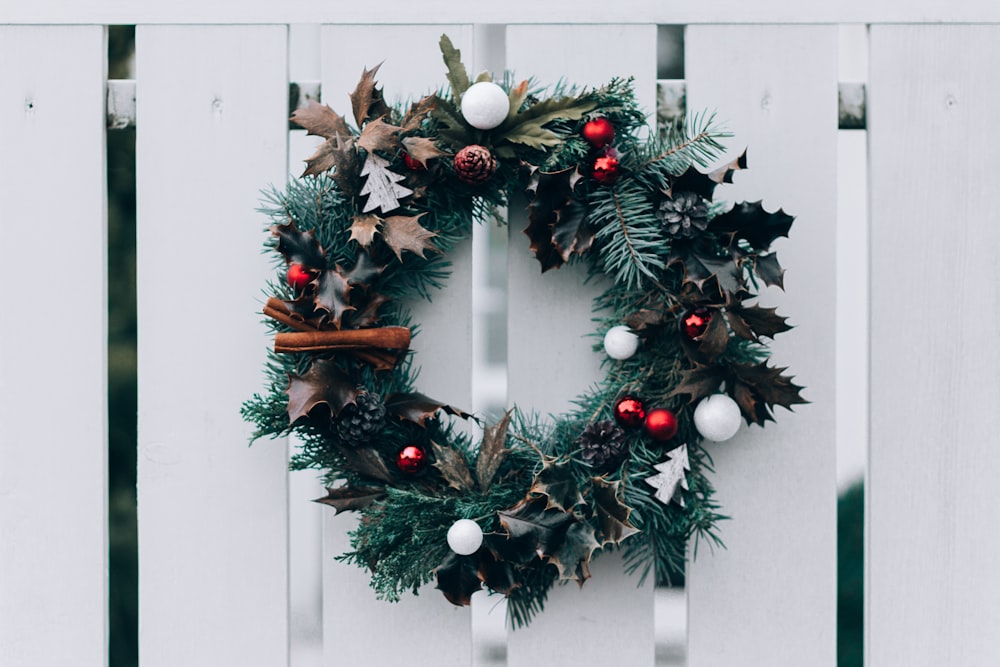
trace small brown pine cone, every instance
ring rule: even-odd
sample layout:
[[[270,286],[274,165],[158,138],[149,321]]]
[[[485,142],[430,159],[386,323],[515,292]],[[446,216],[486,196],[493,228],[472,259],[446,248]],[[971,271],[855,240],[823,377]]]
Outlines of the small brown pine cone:
[[[470,145],[461,149],[455,156],[453,162],[455,171],[459,179],[470,184],[480,184],[485,182],[495,173],[497,166],[497,160],[488,149],[479,145]]]
[[[618,468],[628,455],[629,450],[624,431],[611,420],[603,420],[588,425],[580,436],[575,441],[576,446],[580,448],[583,460],[588,464],[598,473],[610,472]]]

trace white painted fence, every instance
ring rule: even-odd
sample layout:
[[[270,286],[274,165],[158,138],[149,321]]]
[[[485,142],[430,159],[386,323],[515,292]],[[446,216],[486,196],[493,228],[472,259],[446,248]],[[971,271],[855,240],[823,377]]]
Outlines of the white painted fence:
[[[688,574],[688,662],[690,666],[829,666],[835,663],[836,434],[867,416],[837,411],[835,396],[870,395],[866,647],[869,665],[995,665],[1000,661],[999,485],[1000,325],[1000,219],[992,195],[1000,62],[1000,24],[963,25],[959,21],[1000,22],[1000,5],[984,2],[851,1],[799,8],[784,2],[622,3],[510,2],[483,8],[450,2],[353,4],[264,2],[86,3],[40,0],[0,9],[0,275],[11,303],[0,323],[0,665],[98,667],[106,662],[105,187],[105,24],[137,22],[140,657],[143,666],[463,665],[471,662],[470,610],[451,607],[433,591],[394,607],[373,600],[363,572],[335,563],[351,521],[307,504],[309,482],[287,475],[285,446],[268,441],[249,448],[238,405],[259,386],[266,339],[257,309],[267,261],[259,252],[263,222],[254,211],[261,187],[297,172],[307,149],[286,130],[290,22],[321,23],[317,69],[327,103],[342,109],[362,67],[386,60],[379,76],[389,94],[418,94],[443,81],[436,39],[445,30],[477,66],[587,84],[631,74],[652,111],[656,23],[686,23],[688,107],[719,108],[752,161],[725,198],[759,197],[798,216],[791,239],[778,248],[787,270],[787,293],[766,294],[797,326],[774,344],[776,361],[793,369],[812,403],[713,449],[727,551],[700,553]],[[557,411],[598,372],[588,341],[590,300],[571,269],[539,277],[512,211],[508,385],[511,402]],[[533,627],[510,634],[509,665],[653,664],[654,596],[604,558],[583,590],[561,588]],[[870,249],[837,245],[838,235],[837,22],[871,22],[868,115]],[[419,314],[418,360],[450,359],[425,366],[420,389],[455,404],[469,405],[473,394],[473,248],[461,249],[449,291]],[[322,629],[322,659],[290,658],[289,645],[314,627]],[[870,265],[869,305],[836,293]],[[858,329],[870,335],[870,377],[835,358],[858,359]]]

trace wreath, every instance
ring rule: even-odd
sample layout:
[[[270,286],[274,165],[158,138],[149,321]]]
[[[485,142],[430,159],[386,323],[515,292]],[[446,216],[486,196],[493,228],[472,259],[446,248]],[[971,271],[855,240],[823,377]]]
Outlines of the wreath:
[[[393,601],[433,580],[450,602],[461,605],[482,588],[507,597],[511,623],[521,626],[542,609],[548,592],[556,582],[587,580],[591,561],[602,550],[621,549],[626,569],[661,581],[682,570],[689,539],[720,543],[716,524],[721,518],[710,481],[711,459],[700,443],[732,438],[743,423],[765,425],[776,407],[805,402],[784,368],[769,365],[765,341],[791,328],[776,311],[753,303],[760,284],[782,287],[783,271],[769,245],[789,231],[793,218],[783,212],[766,212],[759,201],[726,207],[713,199],[714,189],[746,166],[744,155],[714,171],[704,170],[722,154],[722,133],[708,114],[692,117],[659,131],[648,131],[630,80],[617,79],[590,91],[558,90],[548,96],[529,81],[494,83],[487,72],[471,80],[457,50],[445,35],[440,41],[449,87],[400,108],[387,105],[375,79],[378,67],[365,71],[350,97],[356,128],[327,106],[314,103],[293,113],[292,121],[325,140],[309,159],[303,176],[265,194],[263,208],[271,223],[267,245],[276,257],[277,279],[268,285],[264,311],[275,338],[266,366],[268,387],[243,404],[244,417],[255,424],[254,438],[296,433],[301,443],[291,461],[292,469],[319,469],[328,488],[320,503],[361,515],[342,560],[367,568],[378,597]],[[430,296],[448,276],[448,252],[471,231],[471,221],[489,219],[517,191],[527,193],[530,247],[544,272],[577,261],[609,285],[593,304],[606,375],[576,398],[572,411],[545,419],[516,408],[488,422],[417,392],[415,368],[408,353],[414,328],[406,302]],[[483,436],[475,443],[457,419],[480,421]]]

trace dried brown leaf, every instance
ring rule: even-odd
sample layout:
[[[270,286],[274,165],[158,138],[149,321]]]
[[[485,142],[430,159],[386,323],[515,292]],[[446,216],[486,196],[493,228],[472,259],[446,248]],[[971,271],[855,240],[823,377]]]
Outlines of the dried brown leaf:
[[[464,455],[454,448],[442,446],[431,440],[431,444],[435,458],[434,467],[438,469],[451,488],[464,492],[471,491],[474,485],[468,465]]]
[[[422,213],[416,216],[389,216],[383,221],[382,235],[386,243],[393,251],[401,262],[402,260],[402,252],[408,250],[423,258],[426,250],[438,250],[429,240],[436,236],[436,233],[429,231],[419,224],[419,219],[427,213]]]

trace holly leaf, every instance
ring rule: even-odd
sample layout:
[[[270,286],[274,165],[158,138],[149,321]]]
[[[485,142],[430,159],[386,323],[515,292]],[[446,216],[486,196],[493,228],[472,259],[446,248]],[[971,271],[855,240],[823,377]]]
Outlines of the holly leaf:
[[[747,167],[746,149],[740,155],[730,162],[716,169],[708,174],[709,178],[719,184],[726,183],[733,183],[733,175],[736,171],[748,168]]]
[[[337,449],[345,459],[350,469],[355,472],[390,484],[394,481],[393,477],[380,454],[372,448],[357,448],[351,449],[341,446]]]
[[[362,214],[354,217],[350,228],[350,240],[358,242],[362,247],[366,248],[370,247],[382,221],[377,215],[371,214]]]
[[[366,177],[365,183],[359,194],[369,196],[363,210],[364,213],[380,208],[383,213],[389,213],[400,206],[400,199],[412,194],[412,190],[400,184],[405,177],[390,170],[388,161],[375,153],[369,152],[359,175]]]
[[[289,375],[289,385],[286,391],[288,398],[287,408],[289,423],[293,423],[299,419],[308,415],[319,406],[325,406],[334,418],[346,405],[355,403],[359,391],[351,378],[335,365],[334,361],[329,359],[316,359],[304,375]]]
[[[759,341],[759,336],[766,336],[773,339],[777,334],[790,330],[792,327],[786,323],[787,318],[777,315],[776,308],[764,308],[756,305],[752,306],[737,305],[729,305],[726,309],[726,315],[733,330],[736,334],[748,340]]]
[[[684,273],[684,282],[693,284],[701,291],[705,291],[705,284],[712,278],[716,278],[720,292],[736,293],[743,290],[742,271],[731,255],[719,256],[706,244],[688,241],[674,241],[667,265],[681,263]]]
[[[380,319],[378,312],[381,306],[391,299],[383,294],[375,294],[370,297],[362,309],[357,311],[353,311],[350,316],[351,328],[364,328],[372,326],[377,323]]]
[[[515,576],[514,569],[511,562],[502,558],[490,547],[477,552],[478,562],[478,577],[491,591],[507,596],[520,585]]]
[[[308,268],[319,269],[326,266],[325,253],[322,247],[316,239],[314,229],[306,232],[300,231],[293,220],[286,224],[272,226],[270,230],[273,236],[278,237],[277,249],[289,263],[299,263]]]
[[[321,498],[315,499],[314,502],[331,506],[335,508],[337,514],[346,511],[354,511],[363,509],[379,499],[385,496],[385,489],[378,487],[357,487],[343,486],[345,487],[331,488],[327,487],[327,495]]]
[[[316,292],[314,298],[314,303],[317,310],[325,311],[327,315],[324,319],[335,328],[340,328],[343,316],[346,312],[356,310],[350,301],[350,295],[351,287],[347,278],[342,272],[342,267],[338,266],[334,269],[320,272],[316,281]]]
[[[671,177],[669,181],[670,187],[663,191],[669,198],[682,192],[690,192],[706,200],[711,201],[714,194],[714,188],[720,183],[708,175],[698,170],[695,166],[691,164],[682,174]]]
[[[442,592],[448,601],[457,606],[467,606],[471,604],[471,595],[482,589],[478,568],[478,559],[474,556],[461,556],[450,551],[441,564],[435,569],[436,583],[436,588]]]
[[[410,157],[417,161],[426,168],[428,160],[446,155],[446,153],[438,148],[433,139],[422,137],[407,137],[402,139],[402,143],[404,148]]]
[[[413,216],[390,216],[384,219],[382,231],[383,239],[401,262],[403,251],[408,250],[425,259],[424,251],[429,250],[438,250],[429,240],[435,237],[436,233],[430,231],[419,224],[419,220],[426,212]]]
[[[791,377],[783,374],[788,368],[780,367],[768,367],[765,362],[755,365],[731,363],[732,380],[728,383],[731,395],[739,406],[744,417],[748,424],[755,423],[762,426],[768,421],[773,421],[773,409],[777,404],[790,410],[792,405],[809,403],[800,394],[803,387],[794,384]]]
[[[690,470],[687,444],[684,444],[670,451],[667,460],[653,466],[659,473],[643,480],[656,489],[654,495],[663,505],[668,505],[673,501],[684,507],[685,503],[684,496],[680,493],[681,489],[688,490],[688,484],[685,473]]]
[[[439,470],[449,486],[459,491],[471,491],[474,485],[465,456],[455,448],[442,446],[431,440],[431,444],[435,457],[433,466]]]
[[[556,552],[562,545],[568,529],[576,520],[572,514],[558,509],[547,509],[547,500],[541,497],[524,499],[508,510],[498,512],[501,525],[507,532],[509,539],[515,544],[515,550],[528,549],[540,558],[546,559]]]
[[[775,252],[763,255],[753,255],[753,268],[757,275],[763,280],[766,285],[772,286],[776,286],[783,289],[783,279],[784,269],[779,265]]]
[[[575,522],[568,527],[564,540],[557,551],[549,558],[549,562],[557,567],[560,580],[574,580],[582,587],[583,583],[591,576],[589,566],[592,555],[600,546],[595,537],[595,529],[587,522]]]
[[[508,429],[512,413],[509,409],[495,425],[485,427],[482,442],[477,456],[476,467],[476,477],[482,492],[487,492],[491,486],[496,475],[509,450],[506,446]]]
[[[708,231],[730,235],[730,246],[740,239],[744,240],[757,251],[766,251],[776,238],[787,236],[794,218],[780,210],[770,214],[764,210],[761,200],[756,202],[741,202],[728,211],[717,216],[710,221]]]
[[[439,44],[447,71],[446,75],[456,105],[460,105],[462,96],[471,85],[467,70],[462,62],[460,49],[455,48],[448,35],[442,34]]]
[[[385,266],[377,263],[368,252],[362,250],[358,254],[354,264],[349,271],[343,274],[349,285],[367,288],[372,282],[376,278],[384,271]]]
[[[543,456],[543,469],[536,474],[529,493],[544,495],[547,499],[546,509],[554,508],[567,512],[577,505],[585,501],[578,486],[569,461],[546,456]]]
[[[420,393],[397,393],[391,395],[386,399],[385,404],[387,411],[402,420],[410,421],[424,427],[427,419],[432,417],[440,410],[452,415],[467,419],[473,416],[458,409],[430,398]]]
[[[668,321],[666,316],[666,312],[660,309],[647,309],[643,308],[625,317],[624,322],[629,328],[637,332],[642,332],[658,328],[666,325]],[[670,321],[674,321],[672,317]]]
[[[357,146],[371,153],[377,151],[392,151],[398,146],[399,142],[398,134],[401,128],[387,123],[381,118],[377,118],[365,124],[357,141]]]
[[[535,169],[531,175],[527,189],[533,196],[528,205],[529,223],[524,232],[531,241],[530,248],[542,266],[542,272],[558,267],[567,262],[573,254],[582,255],[593,245],[594,235],[588,224],[587,207],[575,194],[574,188],[582,177],[574,167],[555,172],[545,172]]]
[[[726,377],[726,371],[723,367],[715,365],[709,366],[696,364],[695,367],[681,372],[681,381],[670,394],[670,396],[682,395],[686,394],[690,396],[688,401],[692,403],[703,397],[716,393]]]
[[[402,132],[411,132],[417,130],[420,126],[425,118],[435,107],[437,99],[435,95],[429,95],[422,98],[410,106],[405,115],[401,123]]]
[[[382,63],[380,63],[370,70],[364,68],[360,79],[354,91],[349,94],[351,101],[354,118],[359,128],[370,118],[379,118],[390,111],[384,101],[381,88],[376,88],[375,76]]]
[[[596,535],[602,547],[608,544],[619,544],[625,539],[641,531],[629,521],[632,509],[625,505],[622,499],[621,481],[609,481],[602,477],[592,478],[594,504],[599,524],[599,528]]]
[[[696,360],[710,363],[715,361],[728,347],[730,337],[728,328],[724,319],[719,311],[714,308],[710,310],[713,316],[709,320],[707,328],[697,341],[691,341],[682,335],[681,340],[685,350],[690,353],[693,347],[695,354],[688,355]]]
[[[306,130],[308,135],[320,136],[327,139],[339,136],[347,138],[353,136],[343,116],[335,112],[327,105],[311,100],[306,106],[296,109],[289,120],[294,122]]]
[[[337,183],[343,193],[349,197],[357,194],[358,163],[358,155],[353,144],[353,140],[348,137],[337,136],[329,139],[318,147],[314,154],[306,160],[307,167],[301,176],[319,175],[332,170],[331,178]]]

